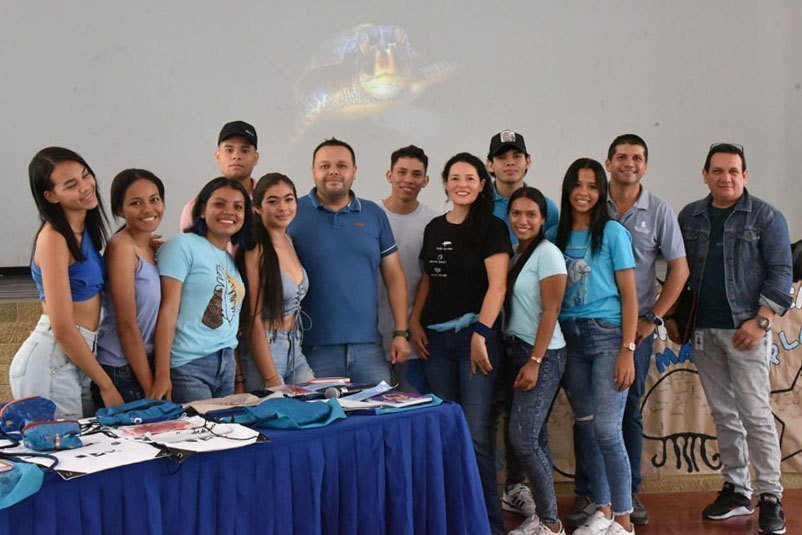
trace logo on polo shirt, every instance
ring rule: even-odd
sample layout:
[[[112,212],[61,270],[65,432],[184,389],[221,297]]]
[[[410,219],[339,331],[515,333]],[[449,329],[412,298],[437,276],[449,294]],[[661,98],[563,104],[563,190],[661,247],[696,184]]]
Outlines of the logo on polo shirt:
[[[646,234],[651,234],[651,231],[647,226],[645,221],[641,221],[638,225],[635,226],[634,230],[639,233]]]

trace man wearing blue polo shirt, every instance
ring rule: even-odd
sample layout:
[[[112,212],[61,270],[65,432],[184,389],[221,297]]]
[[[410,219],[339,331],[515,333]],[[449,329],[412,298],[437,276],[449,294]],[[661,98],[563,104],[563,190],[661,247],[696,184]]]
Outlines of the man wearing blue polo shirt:
[[[509,227],[508,205],[510,195],[524,185],[524,179],[532,162],[522,135],[511,130],[504,130],[491,137],[487,160],[487,169],[494,178],[494,205],[493,214],[507,224],[513,246],[517,245],[518,239]],[[503,409],[504,415],[504,434],[506,469],[505,489],[502,495],[502,509],[530,517],[535,514],[535,504],[531,491],[524,483],[525,477],[524,472],[512,447],[509,437],[509,424],[513,393],[513,384],[518,370],[502,369],[502,384],[498,391],[494,409],[497,420]],[[546,221],[543,229],[544,233],[558,224],[559,218],[558,207],[550,198],[546,197],[547,206]]]
[[[303,350],[309,364],[318,377],[345,376],[358,383],[390,382],[390,370],[377,326],[378,294],[378,276],[380,272],[385,285],[395,325],[390,351],[391,364],[404,362],[410,353],[407,313],[407,287],[396,244],[386,215],[375,203],[358,198],[351,189],[357,170],[353,148],[345,142],[332,138],[318,145],[313,154],[312,173],[315,185],[309,194],[299,199],[296,218],[288,229],[299,257],[309,276],[310,287],[301,307],[310,320],[304,333]]]

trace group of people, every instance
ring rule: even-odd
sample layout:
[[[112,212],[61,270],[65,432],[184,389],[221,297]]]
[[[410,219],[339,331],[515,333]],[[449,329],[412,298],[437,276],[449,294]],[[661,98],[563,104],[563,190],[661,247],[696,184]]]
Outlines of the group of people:
[[[753,513],[749,461],[755,470],[762,533],[784,533],[779,447],[768,400],[771,321],[790,307],[791,259],[787,225],[781,213],[745,190],[748,175],[743,148],[729,142],[711,146],[701,173],[711,194],[685,207],[677,219],[669,205],[643,187],[649,150],[641,137],[626,133],[611,142],[604,164],[588,157],[575,160],[564,174],[560,206],[524,181],[532,161],[522,135],[507,129],[492,136],[486,161],[466,152],[448,159],[440,175],[450,207],[440,216],[417,200],[429,180],[427,155],[413,144],[393,152],[386,175],[391,194],[376,203],[357,197],[352,188],[357,169],[353,147],[333,137],[316,146],[312,158],[313,190],[299,198],[292,180],[277,172],[251,178],[259,157],[255,128],[238,120],[222,128],[215,156],[222,176],[209,181],[181,213],[181,231],[162,245],[156,232],[164,213],[165,184],[149,170],[126,169],[111,181],[111,212],[125,224],[111,236],[93,171],[81,155],[55,146],[38,151],[29,167],[30,185],[42,222],[34,244],[30,268],[44,309],[36,328],[16,354],[9,372],[14,396],[38,394],[56,401],[59,418],[91,416],[97,406],[111,406],[143,397],[191,401],[323,377],[347,377],[362,384],[396,379],[403,390],[433,393],[461,405],[470,430],[492,533],[503,533],[501,508],[527,516],[513,534],[565,533],[557,511],[547,430],[548,413],[559,387],[564,386],[575,417],[576,500],[563,519],[579,534],[634,533],[634,524],[647,524],[649,514],[638,497],[641,481],[642,420],[639,408],[657,326],[677,335],[671,311],[687,282],[699,301],[692,351],[717,429],[725,483],[716,501],[702,511],[709,520]],[[503,420],[507,471],[503,495],[499,499],[495,461],[496,420]],[[656,265],[661,256],[667,263],[667,276],[658,292]]]

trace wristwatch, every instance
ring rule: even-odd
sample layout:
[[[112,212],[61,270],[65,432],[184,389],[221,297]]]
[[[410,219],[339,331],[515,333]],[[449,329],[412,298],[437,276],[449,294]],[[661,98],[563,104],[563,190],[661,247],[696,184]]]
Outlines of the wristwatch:
[[[644,316],[646,320],[650,322],[655,324],[657,326],[662,326],[664,322],[662,317],[656,315],[653,311],[649,311]]]
[[[765,331],[768,332],[772,329],[772,322],[767,318],[759,314],[755,316],[756,323],[759,327]]]
[[[397,337],[401,337],[407,340],[410,340],[411,334],[410,336],[410,332],[407,328],[407,330],[399,330],[393,331],[393,338]]]
[[[635,351],[637,346],[636,345],[634,342],[628,342],[630,343],[625,343],[622,345],[622,349],[626,349],[630,351]]]
[[[542,362],[544,358],[545,357],[541,356],[540,357],[532,355],[529,360],[533,361],[538,364],[542,363]]]

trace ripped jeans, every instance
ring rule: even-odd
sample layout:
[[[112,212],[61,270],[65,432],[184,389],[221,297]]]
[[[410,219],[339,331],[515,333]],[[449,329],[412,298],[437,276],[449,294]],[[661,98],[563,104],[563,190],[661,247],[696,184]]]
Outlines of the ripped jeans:
[[[632,511],[630,465],[623,438],[622,421],[627,398],[627,390],[618,391],[615,382],[615,365],[622,343],[622,332],[620,326],[602,319],[568,318],[560,322],[566,341],[568,354],[564,384],[575,418],[576,439],[585,445],[577,454],[583,456],[576,461],[585,467],[593,497],[597,505],[611,504],[613,513],[618,516]]]

